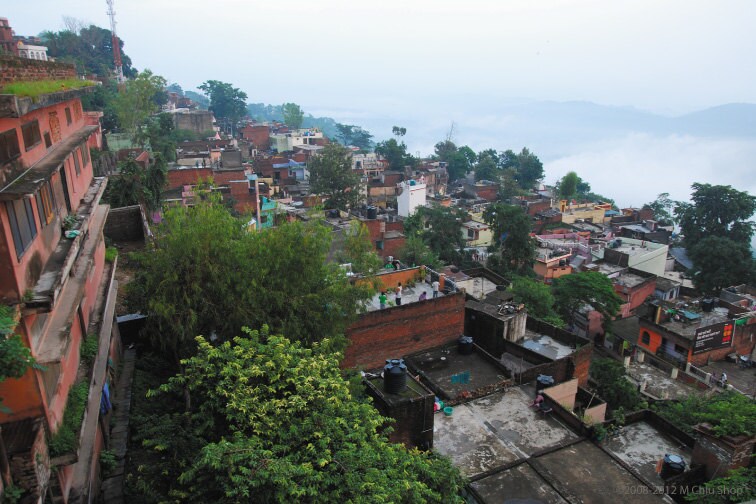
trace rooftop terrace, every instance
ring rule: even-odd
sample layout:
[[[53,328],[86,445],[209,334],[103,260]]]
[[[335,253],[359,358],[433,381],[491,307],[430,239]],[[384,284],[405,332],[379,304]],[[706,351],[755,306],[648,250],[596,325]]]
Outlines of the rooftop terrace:
[[[575,351],[574,347],[557,340],[549,336],[540,334],[528,329],[525,332],[525,338],[518,343],[524,347],[551,359],[556,360],[570,355]]]

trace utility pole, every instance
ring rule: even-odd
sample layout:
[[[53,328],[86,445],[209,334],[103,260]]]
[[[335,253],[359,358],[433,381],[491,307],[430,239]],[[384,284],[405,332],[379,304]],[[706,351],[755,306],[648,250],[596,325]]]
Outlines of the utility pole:
[[[114,6],[114,0],[106,0],[108,7],[107,13],[110,19],[113,52],[115,72],[115,76],[119,85],[125,82],[123,71],[119,40],[116,31],[116,26]]]

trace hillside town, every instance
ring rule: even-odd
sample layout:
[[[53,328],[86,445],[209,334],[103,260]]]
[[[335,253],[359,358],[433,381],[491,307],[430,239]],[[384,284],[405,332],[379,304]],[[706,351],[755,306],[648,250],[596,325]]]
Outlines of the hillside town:
[[[317,121],[294,102],[256,112],[241,89],[209,77],[196,94],[148,70],[134,71],[116,34],[96,26],[33,36],[16,36],[10,19],[0,17],[0,494],[3,503],[312,502],[546,502],[550,503],[745,502],[756,497],[753,461],[756,431],[756,264],[749,246],[755,231],[756,196],[729,186],[695,183],[689,201],[673,201],[661,186],[658,199],[640,207],[621,209],[609,195],[594,194],[577,167],[554,184],[546,184],[542,162],[528,147],[497,146],[480,152],[455,144],[452,128],[427,157],[410,154],[401,125],[377,141],[361,126]],[[100,61],[80,59],[73,41],[86,35],[112,38]],[[119,47],[117,69],[112,71],[112,46]]]

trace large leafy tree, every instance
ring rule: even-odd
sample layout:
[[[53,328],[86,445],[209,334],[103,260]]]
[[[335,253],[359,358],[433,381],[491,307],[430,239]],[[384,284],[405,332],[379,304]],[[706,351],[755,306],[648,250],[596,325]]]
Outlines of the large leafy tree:
[[[445,263],[450,264],[460,264],[462,260],[465,241],[461,231],[461,224],[465,214],[462,210],[455,208],[435,205],[421,207],[411,216],[405,220],[405,232],[408,237],[420,237],[433,253]]]
[[[528,315],[559,327],[564,327],[564,323],[554,309],[555,300],[549,286],[540,281],[531,278],[519,276],[515,278],[512,282],[509,288],[513,295],[516,302],[524,304],[528,311]]]
[[[145,70],[132,79],[126,82],[125,86],[117,95],[113,101],[113,107],[120,126],[136,143],[144,143],[141,127],[148,118],[159,110],[159,99],[167,82],[163,77],[154,74],[149,70]]]
[[[393,126],[392,131],[396,137],[376,144],[375,148],[375,152],[380,155],[389,162],[389,170],[402,171],[405,166],[413,166],[417,163],[417,159],[408,153],[407,145],[403,141],[399,142],[399,139],[405,135],[407,130],[403,127]]]
[[[740,284],[756,282],[756,261],[753,257],[749,245],[726,238],[715,236],[707,236],[688,248],[689,256],[693,262],[692,279],[698,290],[707,295],[718,296],[721,290],[727,287]]]
[[[372,294],[368,289],[350,284],[338,265],[326,263],[332,234],[328,228],[318,223],[288,223],[261,233],[247,233],[241,221],[231,216],[220,200],[211,193],[193,207],[176,207],[165,211],[164,220],[155,230],[154,247],[135,256],[139,268],[134,280],[129,284],[127,301],[131,309],[148,315],[146,335],[175,361],[193,353],[195,335],[202,334],[221,341],[230,339],[238,328],[247,323],[258,325],[268,322],[276,331],[284,331],[293,339],[309,343],[324,337],[331,337],[343,342],[343,331],[354,318],[362,302]]]
[[[376,253],[370,238],[370,232],[366,225],[359,221],[353,221],[349,229],[345,231],[343,249],[339,257],[340,262],[345,263],[350,263],[353,272],[368,275],[373,274],[379,270],[383,264],[382,260]]]
[[[111,31],[94,25],[83,27],[78,23],[71,23],[68,28],[59,32],[48,31],[42,32],[40,36],[48,49],[48,55],[56,58],[56,60],[75,64],[79,73],[95,74],[101,77],[112,76],[114,67],[112,37]],[[123,50],[123,41],[118,39],[121,55],[124,77],[133,78],[137,72],[132,67],[131,59]]]
[[[372,151],[373,144],[372,140],[373,135],[359,126],[337,123],[336,127],[338,131],[337,136],[340,141],[346,146],[353,146],[358,147],[361,151],[366,152]]]
[[[627,411],[634,411],[641,408],[643,404],[640,394],[635,386],[625,377],[626,373],[625,369],[621,362],[608,358],[599,358],[592,361],[590,369],[591,378],[596,382],[598,395],[614,410],[621,408]]]
[[[573,198],[577,195],[577,190],[578,184],[581,180],[575,171],[570,171],[560,179],[557,185],[557,193],[561,199],[571,200]]]
[[[153,162],[146,170],[131,158],[119,164],[119,174],[110,177],[107,189],[106,199],[112,207],[117,208],[139,204],[143,204],[150,210],[160,209],[162,193],[167,177],[167,164],[159,153]]]
[[[502,169],[511,168],[515,170],[515,177],[521,189],[529,191],[544,178],[544,172],[542,164],[538,157],[527,148],[523,148],[521,152],[517,154],[510,150],[501,153],[500,158],[500,166]]]
[[[728,186],[694,183],[692,187],[693,191],[690,203],[680,202],[675,206],[674,212],[679,222],[686,246],[691,247],[707,236],[715,236],[725,238],[745,244],[749,243],[756,227],[756,223],[749,220],[756,212],[756,197]]]
[[[600,272],[582,272],[563,276],[554,280],[553,287],[556,308],[563,320],[573,322],[575,314],[586,305],[590,305],[603,316],[605,324],[617,314],[623,301],[615,293],[612,280]]]
[[[644,208],[650,208],[654,214],[654,218],[658,221],[660,225],[667,226],[672,226],[675,222],[675,218],[673,214],[673,210],[676,204],[676,202],[671,199],[669,193],[660,193],[654,201],[644,205]]]
[[[227,126],[229,130],[233,133],[237,123],[246,114],[246,104],[247,94],[229,83],[222,82],[217,80],[209,80],[197,87],[210,99],[209,109],[221,123]]]
[[[500,171],[497,161],[495,150],[493,155],[489,153],[481,153],[478,161],[475,167],[475,181],[486,180],[497,182],[501,175],[501,169]]]
[[[658,412],[663,417],[687,432],[692,433],[695,425],[704,422],[709,423],[717,435],[741,436],[739,435],[752,436],[756,434],[756,404],[752,399],[737,392],[731,391],[708,397],[696,395],[691,395],[679,402],[665,402],[658,405]]]
[[[324,195],[326,199],[327,208],[347,209],[356,207],[363,198],[360,190],[361,180],[360,173],[352,169],[351,153],[347,148],[339,144],[329,144],[316,155],[311,158],[308,163],[311,188],[314,193]]]
[[[445,140],[435,144],[435,154],[438,159],[447,163],[447,171],[451,182],[464,177],[472,170],[473,166],[477,159],[475,152],[468,146],[457,147],[451,140]]]
[[[401,502],[406,503],[463,502],[459,495],[465,482],[448,460],[390,443],[382,432],[387,422],[368,401],[355,398],[339,367],[341,355],[328,340],[308,348],[283,336],[271,335],[264,326],[261,332],[244,329],[245,335],[215,346],[202,336],[196,339],[198,354],[183,362],[184,370],[150,395],[156,401],[180,405],[179,397],[188,391],[193,400],[185,412],[152,417],[138,433],[144,445],[156,451],[156,468],[139,474],[139,487],[149,489],[153,501],[172,501],[230,503],[245,502]],[[163,489],[164,495],[154,495],[155,489]]]
[[[535,243],[530,235],[531,229],[531,221],[528,215],[519,207],[499,203],[487,206],[483,216],[485,221],[491,227],[495,241],[492,246],[492,253],[489,257],[489,267],[506,276],[514,274],[527,275],[532,274],[532,268],[535,258]]]
[[[295,103],[286,102],[282,106],[282,110],[284,123],[288,126],[293,129],[299,129],[302,125],[304,117],[304,113],[300,106]]]
[[[441,265],[438,255],[432,251],[428,245],[423,240],[421,236],[415,234],[408,237],[398,253],[400,259],[405,263],[411,265],[425,265],[437,270]]]

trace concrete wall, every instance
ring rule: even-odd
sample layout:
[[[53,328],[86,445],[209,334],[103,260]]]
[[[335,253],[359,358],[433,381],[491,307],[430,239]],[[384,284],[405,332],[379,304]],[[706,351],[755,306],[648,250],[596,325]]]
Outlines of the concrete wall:
[[[110,239],[117,241],[137,241],[144,240],[144,233],[141,209],[139,205],[134,205],[126,207],[110,209],[104,228],[104,235]]]
[[[184,113],[180,112],[174,113],[174,122],[176,129],[187,130],[200,134],[213,130],[213,114],[209,111],[194,111]]]
[[[391,442],[404,444],[408,448],[431,449],[433,444],[434,408],[434,394],[428,390],[411,376],[407,376],[407,381],[414,381],[417,388],[426,389],[426,394],[422,396],[417,396],[400,400],[386,400],[386,393],[381,389],[383,381],[379,379],[366,384],[367,393],[373,398],[375,406],[382,415],[396,420],[392,425],[392,432],[388,435]]]
[[[570,380],[548,388],[544,389],[543,392],[545,394],[550,398],[570,411],[574,409],[576,396],[578,389],[578,379],[572,379]]]
[[[345,331],[349,342],[342,365],[343,368],[355,367],[370,369],[382,366],[386,358],[399,357],[455,341],[464,331],[464,313],[465,295],[460,292],[438,298],[366,313],[360,316],[359,320]]]
[[[506,320],[469,308],[465,308],[465,334],[472,337],[476,343],[492,355],[499,357],[511,346],[507,346],[506,342],[520,339],[525,329],[527,314],[523,311]]]
[[[741,436],[737,437],[723,436],[716,436],[707,424],[702,424],[695,427],[696,443],[694,447],[692,458],[692,464],[702,464],[706,466],[706,473],[708,480],[724,476],[729,471],[736,468],[749,466],[756,442],[756,437]]]

